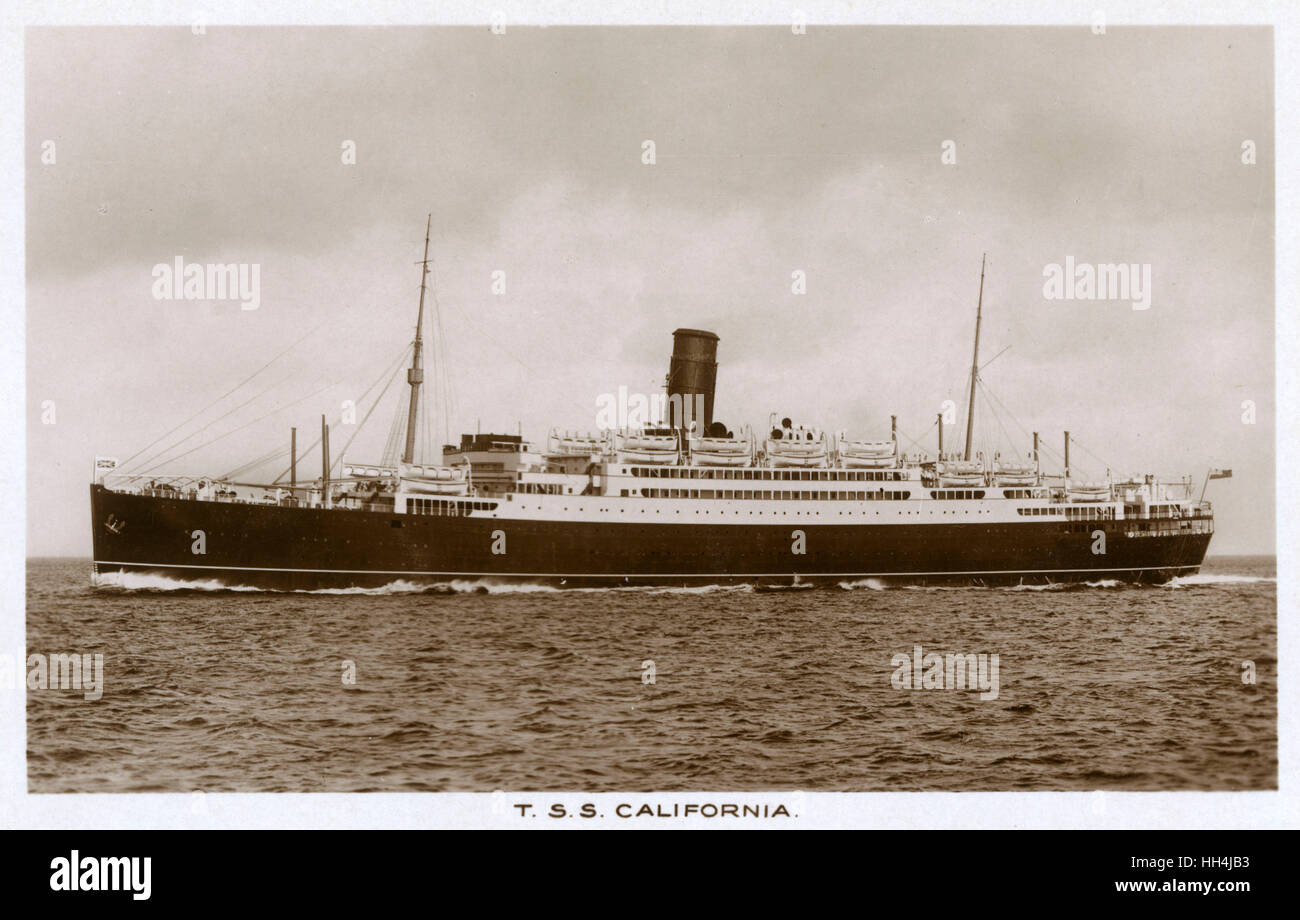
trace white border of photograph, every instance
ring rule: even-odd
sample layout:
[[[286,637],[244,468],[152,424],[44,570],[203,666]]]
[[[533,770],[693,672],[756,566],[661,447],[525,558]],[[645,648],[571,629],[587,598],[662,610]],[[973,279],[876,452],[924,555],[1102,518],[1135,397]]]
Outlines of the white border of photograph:
[[[1069,25],[1087,29],[1100,13],[1109,29],[1133,25],[1273,25],[1275,42],[1276,392],[1300,394],[1297,277],[1297,110],[1300,10],[1288,4],[1223,0],[1172,7],[1160,2],[966,2],[962,0],[874,0],[869,4],[704,0],[674,4],[671,18],[657,0],[640,3],[605,0],[540,4],[495,0],[481,2],[261,2],[257,4],[103,2],[26,3],[6,4],[0,16],[0,117],[5,194],[0,199],[0,382],[5,437],[0,438],[0,537],[0,649],[18,654],[25,645],[26,413],[32,410],[25,391],[25,247],[24,27],[40,25],[482,25],[562,25],[691,24],[790,25],[801,12],[809,30],[838,24]],[[1293,517],[1278,514],[1278,634],[1279,792],[887,793],[723,793],[241,794],[29,794],[27,790],[25,692],[0,689],[0,826],[35,828],[257,828],[589,827],[1144,828],[1247,828],[1300,826],[1295,787],[1296,687],[1298,551]],[[645,805],[669,815],[705,805],[785,806],[790,818],[623,817]],[[1296,422],[1278,399],[1278,486],[1296,469]],[[592,802],[602,818],[553,819],[544,815],[557,802],[571,813]],[[530,818],[510,806],[532,803]]]

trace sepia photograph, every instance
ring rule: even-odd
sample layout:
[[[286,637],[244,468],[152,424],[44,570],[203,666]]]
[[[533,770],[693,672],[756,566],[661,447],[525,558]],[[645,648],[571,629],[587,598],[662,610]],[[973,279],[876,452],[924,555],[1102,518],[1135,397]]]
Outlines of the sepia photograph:
[[[25,488],[24,609],[9,614],[25,646],[3,650],[7,684],[22,702],[20,794],[55,803],[106,794],[125,808],[156,792],[170,827],[204,821],[223,794],[474,794],[467,825],[790,826],[839,813],[824,793],[1086,793],[1066,823],[1107,820],[1111,793],[1277,793],[1279,775],[1278,438],[1274,28],[1266,22],[1124,23],[1120,10],[1075,10],[1073,23],[818,22],[817,10],[782,9],[771,22],[550,22],[485,8],[469,23],[243,24],[187,12],[172,24],[28,24],[21,33],[21,187],[22,302],[7,334],[23,355],[25,448],[8,460],[14,488]],[[254,798],[225,813],[256,821]]]

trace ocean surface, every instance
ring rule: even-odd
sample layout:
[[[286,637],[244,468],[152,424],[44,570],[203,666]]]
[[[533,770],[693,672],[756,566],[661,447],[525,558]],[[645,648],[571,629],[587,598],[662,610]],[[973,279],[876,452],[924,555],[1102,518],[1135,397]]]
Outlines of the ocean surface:
[[[147,578],[92,589],[89,560],[35,559],[28,562],[27,654],[103,654],[102,697],[90,701],[84,688],[28,691],[28,778],[31,792],[626,790],[1237,790],[1277,788],[1276,575],[1274,557],[1210,557],[1201,573],[1158,588],[1115,584],[1005,588],[887,588],[869,581],[835,588],[767,590],[749,588],[557,590],[455,583],[439,589],[283,594]],[[980,689],[896,688],[930,654],[999,656],[997,699],[981,699]],[[1245,661],[1254,662],[1256,683],[1242,682]]]

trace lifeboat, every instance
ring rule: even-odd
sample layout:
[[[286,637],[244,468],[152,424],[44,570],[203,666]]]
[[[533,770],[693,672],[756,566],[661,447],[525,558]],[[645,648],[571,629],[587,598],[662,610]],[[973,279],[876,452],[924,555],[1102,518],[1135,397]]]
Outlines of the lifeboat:
[[[1037,484],[1037,475],[1035,469],[1032,465],[1019,465],[996,462],[994,469],[994,476],[995,484],[999,486],[1032,486]]]
[[[1071,502],[1096,502],[1109,501],[1111,497],[1111,491],[1108,484],[1099,482],[1081,482],[1067,484],[1066,493]]]
[[[895,466],[895,445],[893,441],[848,441],[843,432],[837,437],[837,455],[840,465],[845,468],[886,468]]]
[[[344,478],[371,480],[378,479],[391,479],[397,475],[397,469],[375,464],[345,463],[342,468]]]
[[[936,464],[936,470],[940,486],[946,488],[961,488],[978,487],[984,485],[984,475],[982,461],[947,460]]]
[[[629,463],[665,465],[675,464],[680,461],[679,443],[676,435],[654,435],[641,433],[616,434],[615,447],[619,462]]]
[[[590,457],[603,453],[608,447],[606,437],[587,434],[579,434],[572,432],[561,432],[552,431],[548,437],[547,454],[551,456],[583,456]]]
[[[400,488],[405,492],[422,494],[455,495],[465,494],[469,486],[467,468],[402,464],[400,468]]]
[[[826,466],[828,455],[826,445],[823,438],[815,436],[815,440],[787,439],[774,440],[770,439],[765,442],[766,454],[774,468],[817,468]]]
[[[751,441],[745,437],[691,437],[688,442],[690,448],[692,462],[697,465],[715,467],[745,467],[751,465],[753,452]]]
[[[720,466],[741,467],[750,465],[752,453],[750,443],[746,440],[738,438],[697,438],[690,441],[692,459],[696,464],[706,466]]]

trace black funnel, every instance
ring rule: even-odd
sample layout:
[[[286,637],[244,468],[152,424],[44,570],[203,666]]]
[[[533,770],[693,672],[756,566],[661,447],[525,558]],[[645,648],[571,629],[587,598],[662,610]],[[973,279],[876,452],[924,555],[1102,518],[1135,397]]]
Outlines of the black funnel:
[[[699,434],[705,433],[713,421],[714,401],[717,367],[716,355],[719,338],[715,333],[701,330],[681,328],[673,331],[674,342],[668,377],[668,420],[670,428],[686,428],[693,421]]]

